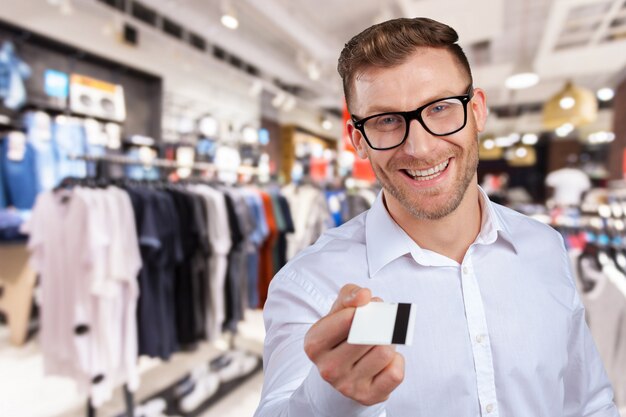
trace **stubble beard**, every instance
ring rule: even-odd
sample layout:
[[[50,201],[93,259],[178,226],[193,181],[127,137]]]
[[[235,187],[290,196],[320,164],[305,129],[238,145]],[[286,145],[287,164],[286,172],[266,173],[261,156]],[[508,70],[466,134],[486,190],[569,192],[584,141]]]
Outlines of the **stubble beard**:
[[[445,201],[441,204],[430,208],[426,203],[429,197],[434,197],[442,190],[435,186],[432,190],[425,191],[419,195],[411,194],[411,190],[405,187],[400,187],[391,180],[385,173],[380,166],[372,165],[375,174],[383,189],[399,202],[408,213],[416,219],[423,220],[439,220],[449,215],[457,209],[461,203],[467,189],[472,181],[477,169],[479,159],[477,142],[469,148],[463,160],[463,151],[458,152],[454,156],[456,163],[464,165],[460,178],[455,179],[452,185],[452,192],[449,199]]]

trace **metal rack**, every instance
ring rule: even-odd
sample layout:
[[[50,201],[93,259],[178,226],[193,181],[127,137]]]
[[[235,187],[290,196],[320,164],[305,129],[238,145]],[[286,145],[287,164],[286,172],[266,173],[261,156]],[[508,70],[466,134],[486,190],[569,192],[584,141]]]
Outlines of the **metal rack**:
[[[138,165],[152,167],[175,169],[181,168],[202,171],[207,171],[211,173],[215,173],[219,171],[231,171],[226,168],[219,167],[215,164],[207,162],[194,162],[189,164],[176,161],[158,158],[142,160],[137,158],[120,155],[71,155],[69,159],[82,160],[92,162],[108,162],[126,165]],[[235,171],[240,174],[254,175],[258,173],[258,168],[247,166],[239,166]]]

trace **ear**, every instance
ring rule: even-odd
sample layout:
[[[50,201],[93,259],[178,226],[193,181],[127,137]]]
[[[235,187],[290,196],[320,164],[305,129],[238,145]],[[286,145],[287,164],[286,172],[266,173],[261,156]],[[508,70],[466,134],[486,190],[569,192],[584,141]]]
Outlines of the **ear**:
[[[483,132],[486,122],[487,114],[486,95],[483,89],[475,88],[473,97],[471,102],[470,102],[476,125],[478,132]]]
[[[352,144],[356,151],[358,155],[361,159],[367,159],[367,155],[366,148],[367,145],[360,131],[355,128],[351,119],[346,122],[347,132],[350,138]]]

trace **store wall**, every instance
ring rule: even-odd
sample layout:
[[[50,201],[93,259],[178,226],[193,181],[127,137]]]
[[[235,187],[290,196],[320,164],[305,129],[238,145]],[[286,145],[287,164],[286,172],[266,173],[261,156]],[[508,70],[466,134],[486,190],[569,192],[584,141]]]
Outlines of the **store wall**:
[[[179,40],[172,38],[153,28],[132,19],[128,19],[138,32],[138,41],[136,45],[127,44],[121,40],[118,26],[128,18],[120,19],[110,7],[95,1],[82,1],[73,3],[73,13],[69,16],[62,16],[57,9],[44,1],[39,5],[40,13],[33,13],[32,0],[12,2],[11,7],[0,7],[0,19],[26,29],[35,31],[72,47],[76,50],[82,50],[159,77],[163,80],[162,90],[166,92],[166,96],[176,96],[163,106],[163,113],[171,119],[177,119],[183,113],[195,115],[210,113],[235,125],[239,126],[260,119],[259,100],[247,94],[252,82],[249,77],[224,62],[219,62],[204,53],[193,49]],[[174,100],[174,106],[167,105]]]
[[[275,120],[264,117],[261,120],[261,127],[268,130],[270,140],[267,146],[267,151],[269,155],[271,163],[270,172],[272,174],[276,174],[281,172],[282,164],[281,142],[282,136],[280,124]]]
[[[67,108],[55,105],[45,93],[44,74],[46,70],[51,69],[69,74],[76,73],[123,86],[127,113],[127,118],[123,125],[125,135],[141,134],[156,138],[160,138],[162,83],[160,77],[90,54],[86,54],[73,47],[21,29],[0,21],[0,42],[8,40],[14,43],[19,58],[29,65],[33,74],[26,80],[27,98],[27,105],[45,110],[56,110],[63,111]]]
[[[609,165],[610,179],[616,180],[624,177],[623,171],[624,157],[624,152],[626,149],[626,79],[624,79],[616,90],[613,105],[614,114],[613,121],[613,131],[615,134],[615,139],[611,144],[611,149],[609,159]]]
[[[579,156],[582,150],[582,145],[580,141],[576,139],[559,139],[553,135],[549,143],[548,160],[548,168],[547,172],[549,173],[568,166],[568,157],[573,154]]]

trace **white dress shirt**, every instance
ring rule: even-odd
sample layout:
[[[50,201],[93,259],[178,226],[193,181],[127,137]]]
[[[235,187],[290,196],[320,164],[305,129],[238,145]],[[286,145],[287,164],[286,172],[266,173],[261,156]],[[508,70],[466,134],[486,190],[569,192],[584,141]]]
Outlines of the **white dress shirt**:
[[[442,255],[419,247],[390,217],[379,194],[372,208],[339,228],[329,230],[312,246],[302,252],[278,273],[271,283],[264,314],[267,333],[264,354],[265,377],[262,395],[255,417],[376,416],[474,417],[479,416],[520,417],[619,417],[612,400],[613,393],[584,319],[584,311],[573,281],[568,258],[560,235],[548,226],[494,203],[480,190],[482,213],[481,231],[460,264]],[[413,346],[399,345],[396,350],[405,357],[405,377],[386,402],[367,407],[343,396],[322,379],[303,349],[304,336],[312,324],[328,313],[341,287],[349,282],[366,287],[385,301],[414,303],[418,309]]]
[[[555,203],[563,206],[572,205],[580,205],[581,201],[581,197],[583,193],[591,188],[591,182],[588,175],[583,170],[572,168],[563,168],[549,173],[545,180],[546,185],[554,188],[554,194],[553,199]]]

